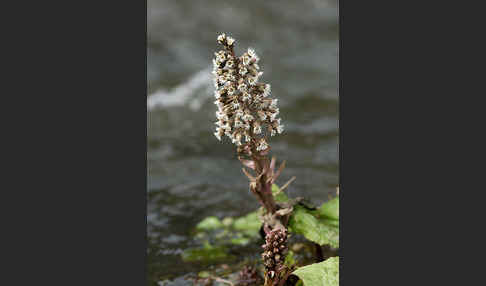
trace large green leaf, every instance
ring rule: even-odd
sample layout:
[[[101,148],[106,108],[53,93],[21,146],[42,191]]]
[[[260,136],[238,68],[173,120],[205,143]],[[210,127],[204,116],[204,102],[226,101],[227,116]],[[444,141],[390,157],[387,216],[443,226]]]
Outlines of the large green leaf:
[[[339,198],[337,197],[323,204],[317,211],[318,214],[322,217],[337,220],[339,220]]]
[[[338,228],[339,228],[339,220],[323,218],[318,219],[323,223],[327,225],[332,226]]]
[[[301,206],[297,205],[294,209],[289,221],[289,225],[290,231],[301,234],[308,239],[320,245],[330,244],[334,248],[339,248],[339,228],[333,225],[328,223],[324,220],[320,220],[313,215],[311,211]]]
[[[331,257],[325,261],[301,267],[294,271],[293,274],[299,277],[303,282],[305,286],[339,286],[339,257]]]

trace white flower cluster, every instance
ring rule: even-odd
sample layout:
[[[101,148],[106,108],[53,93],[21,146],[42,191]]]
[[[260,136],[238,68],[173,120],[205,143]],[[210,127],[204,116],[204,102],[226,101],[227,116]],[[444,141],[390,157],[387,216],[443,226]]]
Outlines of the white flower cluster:
[[[218,38],[218,42],[224,46],[224,50],[215,53],[215,59],[213,59],[213,70],[216,102],[214,102],[218,107],[216,114],[217,119],[215,136],[220,140],[222,135],[226,135],[238,146],[242,145],[242,140],[255,143],[257,152],[268,148],[263,131],[265,126],[271,136],[282,133],[284,126],[280,123],[281,119],[277,117],[279,113],[279,109],[277,106],[277,99],[273,99],[269,97],[271,89],[269,84],[259,83],[259,77],[264,73],[260,71],[258,66],[259,58],[253,49],[249,49],[241,57],[235,57],[233,49],[234,39],[222,33]]]

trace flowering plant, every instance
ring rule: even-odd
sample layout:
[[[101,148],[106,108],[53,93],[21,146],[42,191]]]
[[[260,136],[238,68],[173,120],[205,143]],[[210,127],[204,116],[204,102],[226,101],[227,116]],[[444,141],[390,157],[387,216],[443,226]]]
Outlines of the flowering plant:
[[[271,88],[269,84],[260,83],[259,79],[263,74],[258,64],[259,58],[253,49],[249,48],[244,54],[239,57],[235,56],[234,47],[235,39],[222,33],[217,39],[224,49],[216,52],[213,61],[213,70],[216,104],[218,108],[215,136],[221,141],[223,135],[227,135],[237,147],[238,158],[244,166],[254,171],[253,175],[244,167],[243,171],[250,181],[250,191],[254,193],[266,211],[263,217],[263,228],[266,235],[267,243],[264,247],[265,251],[262,256],[266,266],[265,285],[277,285],[282,284],[290,273],[289,269],[283,263],[283,252],[286,248],[286,227],[292,207],[280,205],[276,203],[272,194],[272,185],[285,167],[284,161],[275,173],[276,158],[269,160],[267,156],[270,150],[267,137],[282,133],[284,129],[279,116],[278,99],[270,98]],[[274,242],[276,232],[282,236]],[[279,244],[273,248],[273,243]]]
[[[269,138],[283,132],[284,128],[279,117],[278,99],[270,97],[271,89],[270,84],[258,82],[263,73],[259,66],[259,58],[251,47],[239,57],[234,54],[235,39],[222,33],[216,40],[224,48],[215,53],[213,73],[215,102],[218,108],[216,112],[216,129],[214,134],[220,142],[227,136],[236,147],[237,157],[243,166],[242,170],[249,180],[249,188],[261,204],[263,210],[259,218],[256,213],[245,216],[244,220],[250,225],[251,217],[261,221],[256,223],[265,239],[261,256],[264,272],[264,286],[296,285],[296,277],[302,280],[305,286],[323,285],[319,281],[326,281],[325,285],[338,286],[338,272],[339,259],[336,251],[339,247],[339,198],[334,199],[317,208],[306,203],[300,197],[292,199],[282,192],[296,178],[293,177],[279,189],[274,183],[285,167],[284,160],[276,171],[276,157],[269,158],[270,147]],[[298,268],[288,245],[288,240],[290,233],[300,234],[310,241],[315,249],[316,263]],[[246,267],[240,272],[238,286],[246,286],[260,284],[260,277],[253,267]],[[205,225],[225,225],[213,217],[198,224],[201,228]],[[232,285],[231,282],[218,277],[208,276],[207,281],[213,280]],[[322,245],[328,250],[324,256]]]

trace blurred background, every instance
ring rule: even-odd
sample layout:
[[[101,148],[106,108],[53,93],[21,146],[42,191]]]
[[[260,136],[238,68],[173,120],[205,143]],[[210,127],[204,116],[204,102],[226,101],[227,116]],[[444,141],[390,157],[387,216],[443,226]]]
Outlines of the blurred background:
[[[287,160],[287,166],[277,182],[280,186],[293,176],[298,177],[285,192],[291,196],[304,196],[319,205],[335,193],[339,178],[338,143],[338,45],[338,0],[265,1],[261,0],[231,1],[147,0],[148,8],[147,12],[148,146],[148,169],[147,212],[148,254],[147,269],[150,286],[166,279],[176,280],[186,274],[198,272],[208,266],[182,262],[181,253],[196,243],[190,235],[197,223],[207,216],[225,217],[243,215],[258,208],[257,200],[249,193],[247,178],[242,174],[240,162],[236,158],[234,145],[225,138],[221,143],[214,136],[215,110],[211,74],[213,53],[220,49],[215,39],[223,31],[236,39],[235,53],[239,55],[251,46],[261,58],[260,67],[264,73],[260,81],[272,84],[272,96],[279,99],[280,114],[286,132],[271,139],[272,154],[280,161]],[[249,255],[258,254],[258,248],[245,250]]]

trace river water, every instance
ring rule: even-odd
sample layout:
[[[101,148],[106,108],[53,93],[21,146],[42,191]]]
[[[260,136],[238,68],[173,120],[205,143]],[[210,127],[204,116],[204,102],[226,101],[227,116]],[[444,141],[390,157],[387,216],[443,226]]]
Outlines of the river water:
[[[161,280],[172,279],[204,269],[201,265],[183,262],[180,255],[183,250],[195,244],[190,234],[196,224],[206,216],[226,217],[243,215],[258,208],[258,203],[248,191],[248,182],[235,155],[234,145],[226,139],[219,143],[213,134],[216,107],[213,103],[213,88],[210,76],[212,54],[219,49],[215,39],[219,33],[226,32],[237,40],[235,51],[239,55],[248,47],[253,47],[261,59],[260,66],[264,73],[260,81],[272,84],[272,96],[279,98],[280,115],[286,132],[271,139],[272,152],[278,159],[287,161],[287,166],[277,183],[281,185],[293,176],[297,177],[286,192],[291,196],[304,196],[319,205],[333,195],[339,179],[338,142],[338,7],[337,0],[265,1],[261,0],[229,1],[148,0],[147,20],[148,134],[148,204],[147,208],[148,256],[148,277],[151,285]]]

